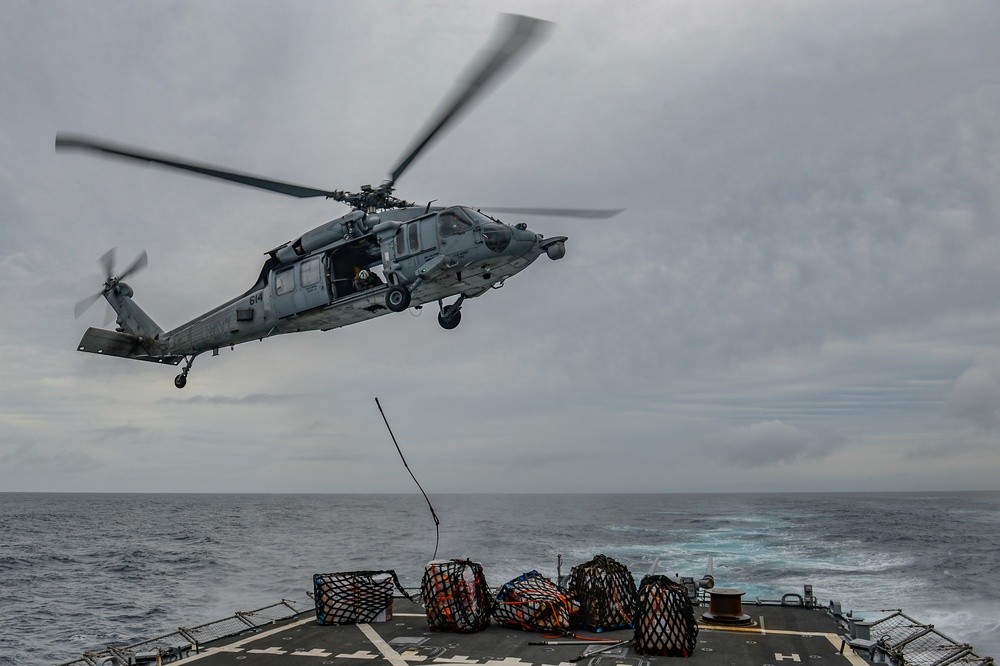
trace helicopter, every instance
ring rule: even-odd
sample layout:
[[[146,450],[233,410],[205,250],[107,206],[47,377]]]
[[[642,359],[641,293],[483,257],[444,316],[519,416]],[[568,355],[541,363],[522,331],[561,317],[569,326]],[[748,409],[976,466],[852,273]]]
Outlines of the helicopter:
[[[134,291],[124,280],[148,265],[145,250],[124,270],[116,274],[114,249],[100,258],[106,277],[101,290],[75,304],[76,318],[103,296],[117,315],[115,331],[89,327],[78,345],[78,351],[184,367],[173,381],[178,389],[184,388],[195,358],[210,350],[215,357],[221,348],[282,334],[315,330],[327,331],[437,301],[439,326],[449,331],[460,325],[463,303],[496,288],[544,255],[555,261],[565,256],[567,236],[545,237],[528,229],[526,223],[506,224],[491,214],[501,213],[607,219],[623,209],[520,208],[418,205],[393,196],[397,181],[420,154],[512,61],[540,39],[550,23],[521,15],[502,15],[495,48],[483,51],[445,104],[417,137],[380,186],[362,185],[358,191],[325,190],[274,180],[81,135],[58,133],[55,142],[56,150],[82,150],[152,164],[299,198],[324,197],[350,206],[351,211],[265,253],[267,258],[252,288],[171,331],[164,331],[133,301]]]

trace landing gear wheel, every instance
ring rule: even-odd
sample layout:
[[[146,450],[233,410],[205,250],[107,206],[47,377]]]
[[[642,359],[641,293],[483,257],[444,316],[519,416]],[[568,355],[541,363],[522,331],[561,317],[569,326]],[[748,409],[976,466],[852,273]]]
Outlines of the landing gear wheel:
[[[406,310],[409,306],[411,299],[411,294],[405,286],[397,285],[393,285],[387,292],[385,298],[385,302],[388,309],[394,312],[401,312]]]
[[[451,306],[445,306],[438,315],[438,322],[443,329],[451,330],[457,327],[461,321],[461,310],[455,309]]]
[[[186,386],[187,376],[195,359],[197,354],[183,357],[186,362],[184,367],[180,374],[177,375],[174,380],[175,388],[182,389]]]

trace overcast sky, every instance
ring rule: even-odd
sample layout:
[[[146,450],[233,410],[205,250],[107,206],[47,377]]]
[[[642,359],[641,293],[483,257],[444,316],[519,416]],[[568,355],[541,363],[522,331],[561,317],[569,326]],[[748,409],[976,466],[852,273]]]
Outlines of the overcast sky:
[[[374,403],[379,396],[409,464],[428,492],[1000,490],[1000,23],[997,2],[579,2],[77,2],[4,0],[0,16],[0,491],[414,492]],[[443,331],[430,308],[387,316],[341,330],[281,336],[198,357],[184,391],[172,385],[177,368],[77,353],[79,337],[106,316],[103,301],[74,321],[73,303],[101,289],[100,255],[117,246],[120,269],[145,248],[150,267],[130,279],[137,303],[168,330],[250,288],[268,250],[348,211],[342,204],[294,198],[53,148],[57,131],[78,132],[314,187],[344,190],[381,182],[493,31],[499,12],[526,13],[555,23],[546,40],[408,170],[396,191],[403,198],[447,204],[627,208],[609,221],[507,217],[545,235],[568,235],[566,259],[541,259],[503,286],[465,304],[461,327]]]

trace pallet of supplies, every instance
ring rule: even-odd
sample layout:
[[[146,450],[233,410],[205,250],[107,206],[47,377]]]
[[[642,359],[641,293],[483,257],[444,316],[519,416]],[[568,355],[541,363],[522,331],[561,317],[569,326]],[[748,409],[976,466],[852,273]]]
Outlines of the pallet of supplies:
[[[314,595],[316,608],[317,622],[322,625],[343,624],[352,624],[389,621],[392,617],[393,588],[395,577],[392,571],[356,571],[314,575]]]
[[[529,631],[548,632],[561,632],[569,629],[570,625],[571,603],[566,593],[549,580],[533,569],[503,585],[497,593],[494,617],[500,624]]]
[[[477,632],[489,627],[492,608],[492,600],[481,564],[466,560],[434,560],[426,565],[421,590],[430,630],[466,633]]]

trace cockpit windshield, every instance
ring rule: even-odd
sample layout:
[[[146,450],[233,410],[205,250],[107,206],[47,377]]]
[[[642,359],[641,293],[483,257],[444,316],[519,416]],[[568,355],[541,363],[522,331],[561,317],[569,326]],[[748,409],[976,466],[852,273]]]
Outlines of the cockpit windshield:
[[[493,225],[497,224],[497,221],[492,219],[485,215],[477,211],[470,208],[461,208],[462,212],[466,214],[475,224],[482,225]]]
[[[503,252],[509,245],[513,235],[511,229],[505,225],[496,221],[481,213],[472,209],[464,207],[455,207],[441,212],[438,217],[438,224],[439,232],[442,238],[463,233],[474,228],[478,229],[487,248],[496,253]]]
[[[439,232],[442,237],[446,237],[459,234],[469,230],[473,227],[472,222],[463,214],[467,212],[461,209],[456,208],[443,211],[439,214],[438,219]]]

